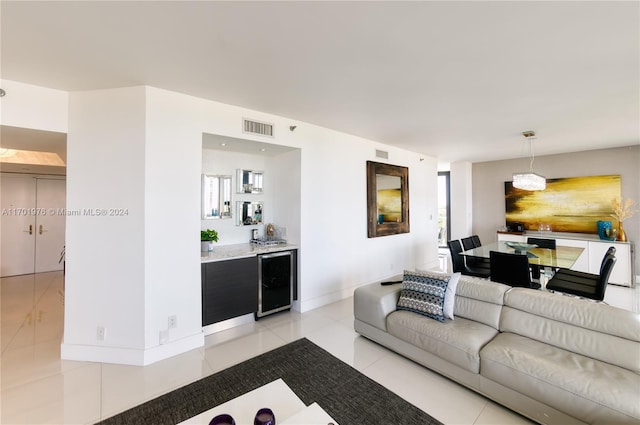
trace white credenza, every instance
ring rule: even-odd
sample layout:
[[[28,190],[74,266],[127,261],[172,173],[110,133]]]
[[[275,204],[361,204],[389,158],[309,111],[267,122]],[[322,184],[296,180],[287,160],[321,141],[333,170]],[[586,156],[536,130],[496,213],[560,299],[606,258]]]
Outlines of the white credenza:
[[[555,239],[557,245],[564,246],[580,247],[585,249],[574,265],[571,269],[597,274],[599,273],[603,257],[610,246],[616,246],[616,263],[612,271],[608,283],[629,287],[633,286],[634,278],[633,266],[634,246],[628,242],[622,242],[601,240],[596,237],[591,238],[587,237],[582,237],[570,234],[539,233],[535,232],[522,234],[504,233],[498,232],[498,241],[503,241],[526,242],[528,237],[551,239]]]

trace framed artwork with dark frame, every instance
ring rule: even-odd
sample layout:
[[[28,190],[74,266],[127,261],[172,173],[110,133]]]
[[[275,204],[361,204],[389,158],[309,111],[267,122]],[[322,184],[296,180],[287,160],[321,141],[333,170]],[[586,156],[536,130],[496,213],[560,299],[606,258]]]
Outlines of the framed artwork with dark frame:
[[[367,161],[367,198],[368,232],[368,238],[405,233],[409,233],[409,203],[408,168],[382,163]]]

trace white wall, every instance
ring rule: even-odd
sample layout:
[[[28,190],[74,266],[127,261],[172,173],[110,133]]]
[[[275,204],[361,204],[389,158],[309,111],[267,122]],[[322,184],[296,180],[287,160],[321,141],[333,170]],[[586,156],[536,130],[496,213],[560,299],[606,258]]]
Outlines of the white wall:
[[[472,163],[468,162],[458,162],[450,164],[450,196],[451,230],[450,240],[463,238],[472,235],[473,214],[472,193],[473,182],[472,181]]]
[[[264,141],[260,136],[252,136],[242,133],[241,122],[243,117],[274,123],[275,136],[269,143],[300,148],[299,172],[289,166],[296,161],[282,156],[281,161],[289,165],[285,169],[265,159],[265,171],[280,170],[274,177],[282,183],[287,180],[299,181],[300,188],[292,187],[285,191],[268,189],[269,177],[265,176],[265,201],[273,204],[275,208],[282,208],[289,203],[293,209],[286,213],[277,210],[272,213],[265,207],[266,219],[286,226],[289,233],[299,227],[300,235],[287,234],[294,243],[299,238],[301,248],[300,263],[300,309],[304,311],[351,295],[355,287],[402,272],[417,265],[437,264],[437,163],[432,157],[421,161],[418,154],[398,149],[328,129],[275,116],[150,88],[162,98],[162,102],[171,107],[174,103],[169,98],[180,97],[180,118],[174,116],[158,125],[200,129],[199,133],[206,133],[251,140]],[[410,184],[411,233],[371,239],[367,238],[366,215],[366,160],[374,160],[375,148],[390,151],[389,163],[409,166]],[[220,243],[246,242],[248,233],[242,232],[238,239],[226,240],[221,239]],[[233,234],[234,230],[222,220],[218,226]],[[200,139],[196,131],[182,136]],[[292,123],[298,126],[294,133],[287,130]],[[280,194],[272,202],[269,198],[270,193]],[[295,217],[296,209],[300,210],[298,227]],[[192,184],[200,188],[199,179]]]
[[[617,174],[621,175],[621,190],[624,197],[640,202],[640,143],[632,146],[536,157],[535,172],[550,178],[557,178]],[[496,241],[496,230],[505,224],[504,182],[511,180],[514,171],[527,169],[530,160],[523,158],[513,160],[493,161],[473,164],[473,232],[478,234],[484,242]],[[640,212],[624,223],[628,239],[637,245],[640,240]],[[635,255],[636,275],[640,274],[640,255]]]
[[[299,301],[297,307],[304,311],[351,295],[356,286],[391,276],[414,266],[437,265],[437,165],[434,159],[305,123],[150,87],[149,86],[71,94],[69,124],[69,207],[96,206],[129,208],[129,217],[108,217],[96,222],[84,217],[68,224],[67,307],[63,351],[65,358],[144,364],[185,351],[203,343],[201,329],[200,270],[198,230],[203,226],[200,209],[200,178],[203,167],[202,133],[262,141],[259,136],[249,136],[241,132],[242,117],[274,123],[276,136],[268,142],[299,149],[264,162],[264,169],[273,177],[265,180],[265,206],[272,202],[273,211],[265,210],[266,218],[287,227],[289,239],[300,242]],[[390,152],[389,163],[409,167],[411,233],[367,239],[366,186],[366,160],[373,160],[376,147]],[[232,236],[232,229],[224,230],[222,242],[246,242],[249,233]],[[108,328],[105,342],[96,341],[96,325]],[[178,328],[168,330],[167,320],[170,315],[178,316]],[[286,131],[292,123],[298,126],[295,132]],[[160,334],[169,337],[160,344]]]
[[[0,124],[10,126],[67,133],[68,124],[68,93],[63,91],[25,84],[8,80],[0,80],[0,86],[6,91],[6,95],[0,99]]]
[[[191,98],[145,87],[146,107],[145,172],[144,176],[145,202],[145,364],[203,345],[201,302],[201,286],[199,225],[200,213],[202,146],[202,132],[192,125]],[[168,329],[169,316],[177,316],[177,328]],[[167,341],[160,343],[160,333],[168,333]]]
[[[154,92],[144,87],[72,93],[70,97],[70,117],[68,139],[68,209],[82,211],[86,208],[121,209],[127,214],[95,217],[84,214],[67,218],[67,263],[64,343],[61,351],[62,358],[143,365],[202,345],[199,247],[192,236],[198,231],[199,186],[192,183],[200,177],[201,148],[200,133],[191,138],[183,136],[190,130],[180,127],[180,98],[172,100],[178,109],[165,108],[153,99]],[[97,339],[96,332],[100,325],[107,331],[104,341]],[[168,318],[177,316],[177,328],[168,330]],[[156,124],[174,119],[177,124],[167,127]]]
[[[66,238],[65,329],[61,357],[68,359],[107,361],[141,364],[145,346],[145,223],[145,163],[147,153],[145,149],[145,92],[143,87],[75,93],[70,95],[69,128],[67,143],[67,211],[78,211],[80,215],[67,217]],[[123,208],[127,215],[119,216],[105,215],[95,216],[87,212],[90,208],[95,211]],[[97,326],[103,326],[106,330],[106,340],[100,341],[96,338]],[[98,350],[86,350],[90,346],[98,346]]]
[[[271,184],[272,202],[269,208],[272,209],[274,225],[286,228],[286,238],[289,243],[296,244],[300,244],[301,220],[301,151],[297,149],[292,151],[269,158],[265,171]]]
[[[301,245],[304,251],[301,257],[301,310],[305,311],[350,295],[356,286],[400,273],[405,269],[420,265],[437,263],[437,163],[432,159],[421,161],[418,154],[396,149],[352,136],[317,127],[299,126],[296,132],[306,140],[302,147],[302,224]],[[410,233],[376,238],[367,239],[366,160],[375,160],[375,149],[389,150],[389,164],[409,166],[410,212]]]

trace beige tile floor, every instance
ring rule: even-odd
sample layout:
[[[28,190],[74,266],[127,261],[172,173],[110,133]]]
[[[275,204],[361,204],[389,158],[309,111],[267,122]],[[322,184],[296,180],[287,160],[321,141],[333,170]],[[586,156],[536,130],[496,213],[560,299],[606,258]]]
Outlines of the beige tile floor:
[[[280,313],[250,324],[207,336],[205,347],[144,367],[60,360],[60,348],[63,326],[62,272],[53,272],[0,279],[1,322],[0,424],[91,424],[205,376],[302,337],[307,338],[443,422],[449,424],[530,424],[526,419],[356,334],[353,329],[353,311],[351,298],[340,301],[306,313]]]

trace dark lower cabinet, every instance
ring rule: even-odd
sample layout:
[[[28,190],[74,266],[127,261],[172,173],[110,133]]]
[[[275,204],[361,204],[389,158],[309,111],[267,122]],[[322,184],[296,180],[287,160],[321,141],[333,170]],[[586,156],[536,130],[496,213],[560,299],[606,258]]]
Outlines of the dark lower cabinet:
[[[258,269],[256,257],[245,258],[211,262],[202,264],[202,320],[203,326],[251,313],[256,313],[258,309]]]
[[[201,264],[202,292],[202,325],[204,326],[247,314],[253,313],[256,319],[264,315],[285,309],[290,308],[291,299],[298,300],[297,263],[297,249],[273,254],[210,262]],[[263,291],[263,298],[261,304],[259,297],[260,287]],[[264,261],[260,268],[258,261],[266,259],[266,268]],[[264,274],[260,280],[259,270]],[[282,262],[283,257],[287,260]]]

